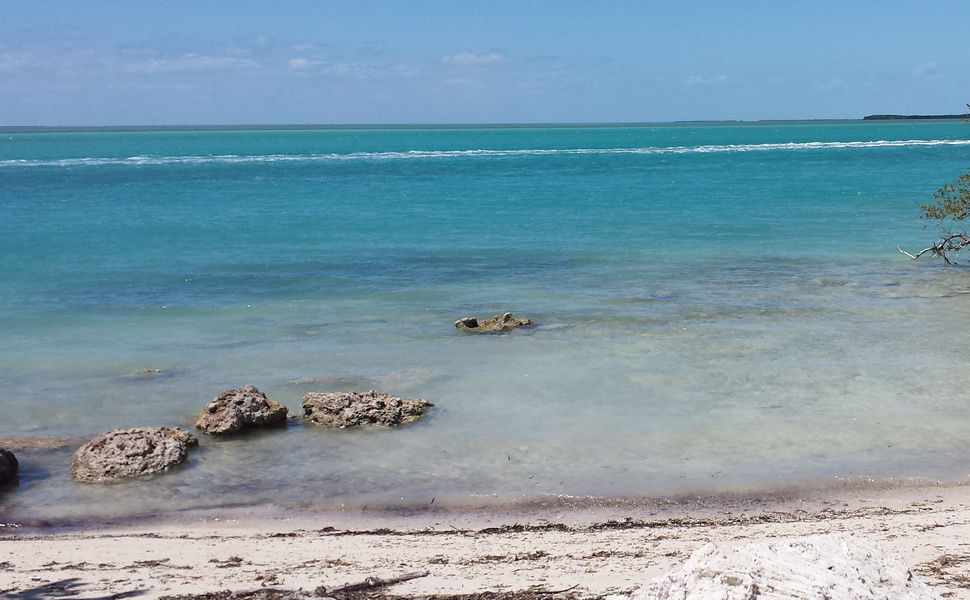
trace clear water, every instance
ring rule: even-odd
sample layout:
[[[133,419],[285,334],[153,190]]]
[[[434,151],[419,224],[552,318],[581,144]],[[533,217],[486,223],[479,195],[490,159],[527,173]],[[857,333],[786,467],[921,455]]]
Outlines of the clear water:
[[[0,497],[5,515],[39,518],[272,502],[319,505],[478,500],[542,495],[657,496],[687,489],[713,490],[859,478],[965,479],[970,439],[970,378],[964,365],[970,346],[963,324],[970,318],[970,272],[924,260],[913,263],[895,250],[928,246],[938,232],[918,220],[918,205],[970,165],[970,125],[959,122],[815,122],[566,128],[5,132],[0,137],[0,369],[3,394],[0,436],[77,440],[62,450],[23,450],[21,484]],[[287,429],[227,440],[206,438],[184,467],[152,480],[84,486],[69,479],[70,454],[77,443],[114,427],[191,424],[194,414],[224,389],[254,384],[297,414],[304,392],[372,388],[437,404],[423,421],[392,431],[327,431],[293,422]],[[451,325],[459,317],[509,312],[532,318],[538,326],[501,335],[465,335]]]

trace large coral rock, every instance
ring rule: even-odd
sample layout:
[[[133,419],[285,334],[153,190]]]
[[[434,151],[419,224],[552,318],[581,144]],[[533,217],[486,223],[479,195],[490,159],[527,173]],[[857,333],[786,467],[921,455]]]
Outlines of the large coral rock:
[[[488,319],[480,320],[474,317],[463,317],[455,322],[455,327],[464,331],[479,332],[498,332],[513,329],[518,327],[532,325],[532,320],[525,318],[517,318],[511,313],[507,312],[501,316],[496,315]]]
[[[177,429],[146,427],[114,430],[103,434],[84,444],[74,452],[71,465],[72,476],[78,481],[91,482],[120,479],[160,473],[186,461],[189,447],[197,446],[198,441],[191,433]]]
[[[17,460],[14,454],[6,449],[0,448],[0,486],[4,486],[17,480],[19,465]]]
[[[893,555],[857,536],[844,533],[834,533],[793,538],[764,540],[740,546],[708,544],[696,550],[682,567],[654,580],[650,585],[635,592],[629,597],[611,596],[609,600],[748,600],[754,598],[765,600],[818,599],[863,600],[887,599],[900,600],[939,600],[940,596],[919,580]]]
[[[336,428],[358,427],[363,425],[396,426],[411,422],[421,417],[433,404],[425,399],[408,399],[396,397],[371,390],[367,392],[336,392],[326,393],[312,392],[305,395],[302,402],[304,419],[321,426]]]
[[[287,418],[287,408],[281,404],[268,399],[263,393],[254,386],[247,385],[237,389],[227,390],[208,404],[196,421],[195,427],[208,434],[224,435],[236,433],[246,428],[284,425]]]

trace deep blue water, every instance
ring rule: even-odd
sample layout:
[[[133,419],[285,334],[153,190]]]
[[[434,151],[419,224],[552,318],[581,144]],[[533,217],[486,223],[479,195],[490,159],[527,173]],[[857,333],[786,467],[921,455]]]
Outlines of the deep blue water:
[[[297,413],[304,392],[355,388],[428,398],[437,405],[427,419],[397,431],[325,432],[295,423],[285,431],[230,441],[206,439],[185,467],[153,480],[106,487],[76,485],[68,477],[70,450],[25,453],[21,486],[1,499],[11,514],[58,516],[91,510],[131,510],[170,500],[183,507],[218,502],[354,503],[440,497],[468,500],[543,495],[661,495],[684,489],[723,489],[853,479],[964,479],[970,436],[964,321],[970,312],[970,280],[965,269],[910,261],[895,250],[928,246],[938,232],[919,220],[919,205],[970,165],[970,125],[959,122],[811,122],[543,128],[10,132],[0,134],[0,367],[5,398],[0,437],[88,438],[114,427],[190,424],[192,416],[222,390],[252,383]],[[460,315],[486,316],[508,310],[536,321],[537,327],[498,336],[466,336],[451,326]]]

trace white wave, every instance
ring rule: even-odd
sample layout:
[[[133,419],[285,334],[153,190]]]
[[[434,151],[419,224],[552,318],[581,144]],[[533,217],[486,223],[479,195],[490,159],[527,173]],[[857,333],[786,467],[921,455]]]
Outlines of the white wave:
[[[0,167],[72,167],[118,165],[142,166],[146,165],[197,164],[235,164],[258,163],[411,160],[477,158],[564,155],[644,155],[807,151],[827,149],[858,149],[948,146],[970,146],[970,140],[877,140],[873,141],[794,142],[782,143],[650,147],[549,149],[479,149],[457,150],[416,150],[389,152],[372,152],[309,154],[238,155],[232,154],[214,155],[162,156],[138,155],[124,158],[94,157],[45,160],[17,159],[0,160]]]

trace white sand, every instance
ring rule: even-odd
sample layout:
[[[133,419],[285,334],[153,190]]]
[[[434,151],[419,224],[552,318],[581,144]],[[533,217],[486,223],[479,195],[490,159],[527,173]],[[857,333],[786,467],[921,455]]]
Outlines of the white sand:
[[[141,590],[140,598],[155,598],[168,594],[251,589],[265,586],[312,591],[319,585],[337,586],[374,576],[388,578],[426,569],[430,575],[391,586],[385,592],[404,595],[442,594],[539,589],[549,591],[569,589],[584,596],[629,594],[657,578],[683,568],[691,554],[714,542],[716,555],[731,556],[734,549],[753,544],[793,547],[790,541],[801,536],[840,532],[853,533],[863,547],[893,559],[882,566],[884,578],[910,571],[943,597],[970,599],[970,487],[931,487],[848,491],[810,500],[741,499],[668,505],[624,503],[577,507],[564,502],[521,508],[497,508],[484,511],[431,510],[404,515],[360,513],[305,514],[290,518],[247,517],[213,514],[179,523],[150,523],[58,533],[6,526],[0,528],[0,596],[40,598],[57,586],[69,588],[77,595],[61,597],[88,598]],[[750,566],[757,562],[742,552],[735,556]],[[831,547],[805,551],[837,553]],[[836,596],[859,600],[866,596]],[[860,571],[853,578],[869,578]]]

